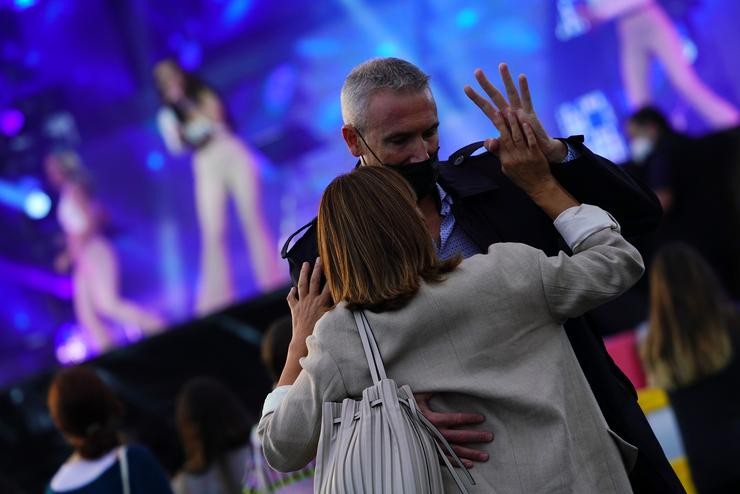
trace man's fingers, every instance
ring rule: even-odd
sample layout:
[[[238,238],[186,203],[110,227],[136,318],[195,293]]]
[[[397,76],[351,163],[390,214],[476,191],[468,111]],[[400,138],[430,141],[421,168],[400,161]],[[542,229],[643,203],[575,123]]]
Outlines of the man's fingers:
[[[460,458],[460,460],[465,468],[469,469],[473,469],[474,463],[468,459]],[[447,455],[446,455],[451,464],[456,468],[459,468],[455,461],[451,456]]]
[[[309,274],[310,266],[309,262],[304,262],[301,267],[298,283],[298,297],[303,298],[307,295],[308,291]]]
[[[506,90],[510,105],[515,108],[522,108],[522,104],[516,87],[509,71],[508,67],[504,62],[499,65],[499,71]]]
[[[528,80],[524,74],[520,74],[518,79],[522,102],[522,107],[525,112],[529,113],[533,113],[534,109],[530,92],[528,84]]]
[[[524,122],[522,126],[528,147],[531,149],[538,149],[537,141],[536,137],[532,128],[528,123]]]
[[[493,115],[492,121],[498,130],[500,134],[499,141],[505,144],[511,141],[511,135],[508,123],[506,121],[501,112],[496,111]]]
[[[488,461],[489,457],[488,453],[481,451],[457,445],[451,445],[453,450],[461,459],[465,459],[476,462],[483,462]]]
[[[476,79],[481,87],[501,111],[508,108],[509,104],[504,97],[487,78],[484,72],[480,69],[476,69],[474,73]]]
[[[485,149],[490,152],[495,154],[498,153],[499,147],[499,139],[495,138],[489,138],[485,140],[484,145]]]
[[[322,263],[320,257],[317,257],[311,274],[310,281],[310,293],[318,294],[320,291],[320,285],[321,277],[323,272],[323,268]]]
[[[439,430],[450,443],[459,444],[486,443],[493,441],[494,437],[493,433],[488,431],[475,431],[469,430],[447,429]]]
[[[524,137],[521,129],[521,125],[516,116],[513,112],[507,110],[506,114],[506,118],[510,128],[512,141],[518,146],[524,141]]]
[[[427,419],[439,428],[453,427],[469,425],[474,425],[482,423],[484,419],[483,415],[472,413],[463,413],[459,412],[453,413],[448,413],[434,412],[427,408],[426,409],[422,408]]]
[[[467,85],[464,88],[465,94],[478,106],[489,119],[493,120],[493,115],[496,110],[490,102],[481,95],[474,90],[471,86]]]

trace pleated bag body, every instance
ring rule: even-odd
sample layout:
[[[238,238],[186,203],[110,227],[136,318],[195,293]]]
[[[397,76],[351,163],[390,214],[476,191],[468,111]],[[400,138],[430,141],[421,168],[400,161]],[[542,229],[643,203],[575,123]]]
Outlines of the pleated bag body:
[[[467,494],[467,490],[446,455],[450,456],[466,477],[470,484],[475,485],[472,477],[442,435],[418,410],[409,385],[397,386],[393,379],[388,379],[376,341],[364,312],[354,311],[354,317],[374,384],[364,390],[361,400],[345,399],[342,403],[326,402],[323,406],[321,431],[318,448],[314,492],[325,494],[390,494],[403,493],[436,494],[445,492],[442,477],[441,459],[452,476],[460,492]]]

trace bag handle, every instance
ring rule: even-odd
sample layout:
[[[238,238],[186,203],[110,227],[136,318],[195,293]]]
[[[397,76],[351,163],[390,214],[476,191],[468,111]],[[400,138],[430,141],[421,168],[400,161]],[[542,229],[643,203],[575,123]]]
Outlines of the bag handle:
[[[353,311],[356,325],[359,332],[368,365],[374,384],[378,384],[382,380],[387,379],[387,377],[382,359],[375,339],[364,311]]]
[[[129,472],[129,468],[126,450],[126,446],[120,446],[117,452],[117,455],[119,460],[123,490],[123,494],[131,494]]]
[[[413,403],[413,395],[406,404],[423,425],[432,435],[438,454],[444,462],[459,490],[463,493],[467,492],[458,473],[447,457],[449,453],[456,465],[462,469],[469,484],[475,485],[474,479],[452,448],[436,427],[427,420],[416,408]],[[364,311],[353,311],[356,325],[362,342],[363,348],[374,384],[379,383],[381,379],[388,379],[378,347],[368,320]]]

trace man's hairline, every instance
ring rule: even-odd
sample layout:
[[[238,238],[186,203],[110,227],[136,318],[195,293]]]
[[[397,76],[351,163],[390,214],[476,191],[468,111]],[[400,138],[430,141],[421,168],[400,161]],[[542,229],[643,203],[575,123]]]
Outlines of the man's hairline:
[[[364,111],[367,115],[372,98],[383,91],[398,94],[418,94],[423,92],[427,92],[435,108],[435,114],[437,111],[437,105],[433,93],[429,84],[428,83],[423,87],[418,89],[411,87],[398,88],[386,87],[375,88],[368,93],[366,100],[366,106],[360,111]],[[356,131],[364,133],[368,132],[367,121],[363,126],[350,122],[343,122],[343,126],[347,126],[351,127]],[[438,119],[437,120],[437,124],[439,124]]]

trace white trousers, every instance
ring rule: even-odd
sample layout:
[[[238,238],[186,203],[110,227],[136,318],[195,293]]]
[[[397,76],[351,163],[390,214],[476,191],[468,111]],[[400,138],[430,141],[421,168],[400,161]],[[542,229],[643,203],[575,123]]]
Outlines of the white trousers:
[[[79,322],[91,335],[95,341],[99,352],[113,347],[114,342],[106,318],[120,323],[135,325],[146,333],[151,333],[162,328],[164,323],[158,316],[121,297],[119,289],[119,269],[118,260],[113,246],[105,237],[97,235],[87,240],[76,255],[72,274],[74,291],[73,296],[75,312]]]
[[[227,199],[233,199],[242,231],[245,238],[255,280],[261,290],[273,289],[281,280],[276,246],[263,219],[260,206],[260,187],[254,155],[241,140],[231,134],[223,133],[214,137],[207,145],[196,152],[194,159],[195,191],[196,206],[201,235],[200,277],[196,300],[196,313],[203,314],[225,306],[234,301],[234,288],[227,244]]]

